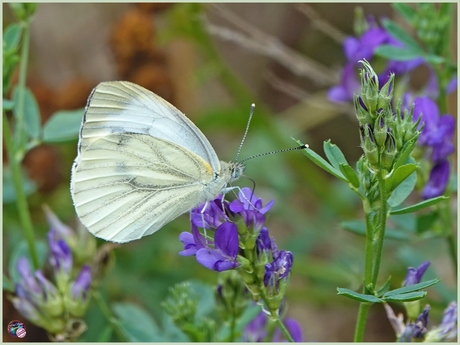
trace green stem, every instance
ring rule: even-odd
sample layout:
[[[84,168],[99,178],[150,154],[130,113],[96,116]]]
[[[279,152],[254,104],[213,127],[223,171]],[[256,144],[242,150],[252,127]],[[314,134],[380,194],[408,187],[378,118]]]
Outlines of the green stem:
[[[365,263],[364,284],[363,293],[366,293],[366,287],[372,283],[373,261],[374,248],[373,243],[373,237],[374,229],[371,218],[371,213],[369,205],[366,199],[363,204],[363,207],[366,213],[366,234],[365,257]],[[367,303],[360,303],[358,315],[356,324],[355,328],[354,341],[357,342],[361,342],[363,341],[366,322],[367,320],[368,311],[370,308],[371,304]]]
[[[366,233],[365,256],[365,267],[364,282],[364,286],[370,285],[372,281],[373,263],[373,237],[374,229],[371,218],[371,211],[367,212],[365,218],[366,224]],[[364,203],[368,203],[367,199]],[[366,209],[366,205],[364,205],[364,209]]]
[[[354,342],[363,342],[365,329],[367,318],[368,313],[371,306],[371,304],[362,302],[361,301],[360,305],[355,329]]]
[[[384,240],[386,227],[387,215],[387,198],[386,185],[382,170],[378,173],[378,179],[380,195],[380,207],[378,217],[377,231],[378,231],[377,235],[375,239],[374,256],[374,263],[371,283],[374,288],[377,282],[380,266]]]
[[[102,297],[99,291],[98,292],[97,290],[93,292],[93,295],[99,307],[110,323],[120,339],[120,341],[126,342],[129,341],[122,328],[119,321],[112,314],[104,299]]]
[[[292,337],[287,329],[284,324],[278,316],[275,321],[282,332],[283,334],[289,342],[294,342],[293,338]]]
[[[15,109],[15,116],[17,127],[15,133],[16,135],[15,140],[16,148],[22,147],[23,142],[25,133],[24,126],[24,105],[26,85],[27,68],[28,64],[29,46],[30,39],[29,26],[29,22],[22,22],[23,29],[21,47],[21,52],[19,68],[18,85],[17,84],[18,89],[17,102]],[[22,156],[22,152],[19,154]]]
[[[13,140],[8,121],[5,112],[3,114],[3,128],[4,140],[8,155],[9,163],[10,168],[16,195],[16,201],[20,222],[25,234],[26,241],[27,241],[32,262],[34,268],[39,269],[39,261],[35,243],[33,227],[26,196],[24,191],[20,163],[15,151]]]

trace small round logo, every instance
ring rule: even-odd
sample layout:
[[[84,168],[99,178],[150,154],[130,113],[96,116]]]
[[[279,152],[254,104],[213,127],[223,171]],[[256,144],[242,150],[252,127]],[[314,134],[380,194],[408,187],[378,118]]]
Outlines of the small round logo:
[[[14,321],[9,322],[7,329],[9,333],[13,336],[21,338],[24,338],[26,334],[26,330],[24,324],[21,322],[17,320],[12,320]]]

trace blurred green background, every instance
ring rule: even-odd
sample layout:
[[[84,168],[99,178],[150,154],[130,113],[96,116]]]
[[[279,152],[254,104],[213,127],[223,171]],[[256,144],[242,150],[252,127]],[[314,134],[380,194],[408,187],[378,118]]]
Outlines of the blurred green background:
[[[49,4],[39,5],[31,27],[31,41],[28,83],[38,100],[43,122],[56,110],[82,108],[94,85],[104,80],[130,80],[154,91],[182,110],[207,136],[221,159],[227,161],[234,159],[247,122],[251,102],[256,104],[253,122],[239,158],[296,145],[292,137],[308,143],[312,149],[322,154],[322,142],[329,139],[341,148],[350,163],[355,163],[361,154],[357,122],[350,106],[331,104],[326,97],[327,89],[336,84],[345,61],[341,43],[346,36],[353,35],[353,21],[356,4],[277,4],[273,3],[235,4]],[[359,289],[363,269],[364,239],[340,228],[340,222],[361,217],[359,200],[345,185],[322,172],[299,151],[261,157],[248,162],[245,174],[256,182],[256,194],[266,200],[276,199],[267,224],[280,249],[291,250],[295,257],[291,282],[287,295],[288,315],[297,319],[302,325],[305,341],[351,341],[359,304],[336,295],[336,286]],[[162,313],[160,305],[170,287],[181,281],[193,279],[216,284],[216,273],[205,269],[192,258],[179,256],[182,246],[178,239],[180,232],[189,230],[188,217],[184,215],[154,235],[115,248],[113,262],[100,286],[101,292],[110,301],[128,301],[140,305],[158,319]],[[28,153],[23,165],[37,187],[29,197],[37,241],[45,241],[48,228],[41,205],[47,203],[62,221],[75,228],[77,221],[69,193],[70,171],[77,145],[75,140],[64,144],[39,146]],[[441,277],[442,283],[430,289],[426,302],[432,304],[432,317],[439,322],[442,310],[456,294],[456,280],[447,257],[445,243],[438,239],[422,239],[413,237],[413,228],[401,218],[390,226],[407,235],[407,241],[387,240],[385,245],[381,275],[382,282],[391,274],[394,288],[403,282],[408,266],[417,266],[426,259],[433,262],[425,278]],[[3,265],[6,275],[13,248],[22,236],[14,203],[3,203]],[[381,305],[371,308],[366,337],[366,341],[394,341],[394,334]],[[94,340],[105,321],[95,303],[87,315],[89,329],[81,340]],[[389,4],[359,4],[366,14],[399,20]],[[4,324],[13,318],[20,318],[6,299],[4,294]],[[7,5],[3,5],[4,27],[14,20]],[[457,100],[455,94],[449,101],[451,112],[456,116]],[[415,85],[424,79],[423,69],[412,81]],[[243,178],[238,182],[238,186],[252,186],[251,182]],[[453,52],[457,51],[457,37],[454,29]],[[45,336],[36,330],[36,340],[46,340]],[[421,200],[415,192],[411,200]],[[402,311],[402,307],[394,305],[395,311]]]

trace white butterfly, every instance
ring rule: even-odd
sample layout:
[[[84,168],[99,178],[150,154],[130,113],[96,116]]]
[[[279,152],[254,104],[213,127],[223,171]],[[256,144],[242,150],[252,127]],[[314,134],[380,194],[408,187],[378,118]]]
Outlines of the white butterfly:
[[[210,143],[199,129],[181,112],[165,100],[146,89],[130,82],[102,82],[94,89],[89,97],[79,136],[78,153],[72,168],[71,193],[76,211],[83,224],[97,237],[116,242],[128,242],[153,233],[177,217],[204,202],[212,200],[229,189],[228,184],[240,177],[245,167],[242,163],[220,161]]]

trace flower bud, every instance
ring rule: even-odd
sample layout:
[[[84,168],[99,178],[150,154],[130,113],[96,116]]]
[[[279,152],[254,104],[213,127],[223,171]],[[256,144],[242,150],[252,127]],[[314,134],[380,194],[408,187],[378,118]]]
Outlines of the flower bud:
[[[390,171],[393,165],[394,159],[397,153],[398,153],[393,135],[390,133],[388,133],[384,151],[382,152],[381,163],[383,167],[384,168],[389,171]]]
[[[386,125],[383,118],[382,114],[380,114],[378,118],[376,120],[374,126],[374,132],[373,130],[375,141],[376,143],[379,148],[384,146],[385,142],[387,138],[388,127]]]
[[[390,106],[393,96],[393,91],[394,77],[395,77],[394,73],[390,73],[390,75],[389,79],[381,89],[379,93],[377,108],[380,109],[386,109]]]
[[[368,161],[372,166],[377,167],[378,167],[379,157],[378,149],[374,138],[372,128],[369,124],[364,127],[364,138],[362,138],[363,144],[362,142],[362,147],[365,155]]]

